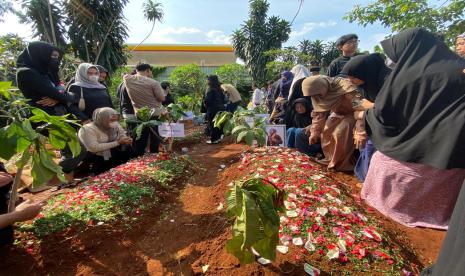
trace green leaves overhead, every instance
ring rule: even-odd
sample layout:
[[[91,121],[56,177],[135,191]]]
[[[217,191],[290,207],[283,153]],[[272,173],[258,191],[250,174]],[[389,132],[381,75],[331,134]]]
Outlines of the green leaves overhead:
[[[256,259],[252,253],[252,247],[263,257],[270,260],[274,260],[276,256],[275,249],[279,240],[278,236],[280,223],[279,219],[278,212],[284,206],[278,206],[274,202],[279,202],[279,191],[271,185],[267,184],[261,179],[250,179],[243,182],[236,183],[226,194],[226,199],[228,204],[227,213],[229,217],[235,218],[233,229],[233,237],[227,243],[226,248],[229,253],[234,255],[240,260],[241,264],[245,264],[253,262]]]
[[[356,22],[363,26],[380,22],[383,26],[391,28],[394,33],[412,27],[422,27],[434,32],[443,33],[450,45],[452,44],[456,36],[465,30],[465,1],[461,0],[444,1],[439,7],[426,0],[411,1],[405,0],[396,0],[392,1],[378,0],[366,6],[356,5],[351,12],[347,14],[344,18],[350,22]]]

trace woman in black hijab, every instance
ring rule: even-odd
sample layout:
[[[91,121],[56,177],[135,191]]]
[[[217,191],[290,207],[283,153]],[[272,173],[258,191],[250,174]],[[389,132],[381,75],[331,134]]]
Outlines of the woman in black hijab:
[[[291,148],[295,148],[295,143],[296,135],[300,132],[306,130],[304,129],[310,125],[312,121],[311,114],[312,110],[313,110],[311,102],[305,98],[299,98],[293,102],[291,106],[293,112],[286,114],[292,116],[292,118],[288,119],[288,124],[286,134],[286,143],[287,147]]]
[[[391,72],[391,69],[386,66],[383,57],[379,54],[375,53],[373,54],[356,56],[349,60],[342,70],[341,74],[348,76],[352,83],[361,87],[360,91],[363,97],[370,106],[374,102],[386,79]],[[364,126],[357,128],[354,132],[354,137],[360,151],[360,155],[358,159],[354,170],[355,174],[362,182],[364,181],[369,168],[371,157],[376,152],[376,148],[373,145],[371,140],[367,136],[365,131],[359,132],[358,129],[364,129]],[[363,116],[363,111],[360,111],[360,114],[355,114]]]
[[[403,224],[411,227],[415,226],[446,229],[458,194],[465,178],[465,102],[465,62],[449,49],[443,41],[433,34],[421,28],[413,28],[402,32],[381,43],[386,54],[396,65],[375,100],[375,107],[366,111],[367,131],[378,151],[372,157],[371,164],[362,191],[362,198],[382,213]]]
[[[38,41],[29,43],[17,59],[17,81],[18,87],[24,96],[31,101],[28,103],[33,106],[41,109],[52,115],[63,115],[67,114],[67,107],[73,99],[71,95],[65,93],[64,89],[60,84],[58,74],[60,64],[62,57],[61,51],[52,45],[45,42]]]
[[[207,132],[211,139],[206,143],[211,144],[218,144],[221,138],[222,132],[219,128],[215,128],[213,120],[217,113],[225,110],[225,104],[224,95],[220,86],[218,76],[214,75],[208,76],[207,82],[208,88],[205,97],[204,101],[204,105],[206,109],[206,114],[205,118],[208,124],[207,128],[209,128]]]
[[[29,104],[34,107],[40,108],[49,114],[60,116],[68,114],[71,110],[70,105],[73,100],[73,96],[65,91],[59,80],[58,72],[62,57],[62,53],[60,50],[48,43],[38,41],[29,43],[17,59],[17,83],[20,90],[26,99],[30,99]],[[65,148],[61,152],[62,157],[60,163],[66,178],[70,181],[74,179],[73,171],[85,157],[84,149],[79,156],[73,157],[69,148]]]

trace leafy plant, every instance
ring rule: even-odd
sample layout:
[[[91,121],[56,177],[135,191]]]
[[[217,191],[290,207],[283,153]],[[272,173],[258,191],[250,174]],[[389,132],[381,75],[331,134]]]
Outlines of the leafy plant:
[[[52,116],[40,109],[34,108],[30,106],[26,103],[26,99],[20,97],[18,94],[11,90],[11,83],[2,82],[0,85],[0,108],[1,116],[4,120],[5,126],[0,129],[0,158],[8,160],[17,155],[20,157],[16,163],[17,169],[12,189],[12,195],[10,199],[9,210],[13,210],[15,201],[17,196],[17,187],[21,177],[23,168],[26,164],[31,163],[33,183],[33,187],[44,185],[56,175],[61,181],[65,181],[64,175],[62,169],[52,159],[54,155],[45,145],[49,144],[56,149],[63,149],[68,146],[72,152],[73,156],[77,156],[81,150],[79,141],[75,130],[72,125],[77,124],[74,120],[70,120],[65,116]]]
[[[228,206],[227,211],[227,215],[235,219],[233,227],[233,237],[227,242],[226,247],[227,251],[235,256],[240,260],[241,264],[247,264],[256,260],[252,252],[252,248],[260,254],[260,256],[269,260],[274,260],[276,256],[276,247],[279,241],[279,232],[280,220],[278,214],[279,211],[283,211],[284,206],[283,201],[283,194],[271,184],[267,184],[261,179],[249,179],[243,182],[236,182],[233,188],[227,192],[226,198]]]
[[[180,97],[177,99],[177,103],[186,111],[193,111],[196,115],[200,114],[201,107],[202,101],[201,97],[197,95],[187,95]]]
[[[213,120],[214,126],[218,128],[222,128],[225,135],[229,135],[231,134],[235,136],[237,143],[244,141],[251,146],[252,146],[256,140],[259,146],[264,146],[266,142],[265,121],[267,120],[264,118],[260,118],[255,116],[255,112],[250,110],[246,110],[242,108],[238,108],[238,109],[234,114],[225,111],[217,113],[217,114]]]
[[[136,140],[140,139],[143,130],[147,127],[152,131],[152,133],[156,134],[156,132],[151,128],[153,127],[157,127],[162,124],[160,121],[152,119],[153,118],[154,118],[153,110],[152,110],[148,107],[143,107],[136,112],[136,120],[128,120],[128,121],[136,123],[138,123],[138,125],[134,130],[136,134]]]
[[[183,116],[186,116],[186,114],[183,110],[182,105],[172,103],[167,106],[168,112],[167,114],[161,116],[161,119],[162,121],[170,123],[179,121]]]
[[[136,134],[136,139],[140,139],[142,132],[145,128],[149,128],[149,129],[158,139],[162,140],[162,139],[153,128],[162,125],[162,123],[174,123],[180,120],[182,116],[186,115],[182,108],[179,104],[170,104],[167,108],[167,112],[159,116],[158,120],[153,119],[155,116],[152,110],[147,107],[143,107],[137,111],[137,119],[131,121],[139,124],[134,130]],[[174,139],[170,136],[168,139],[169,144],[168,147],[168,151],[171,151]]]

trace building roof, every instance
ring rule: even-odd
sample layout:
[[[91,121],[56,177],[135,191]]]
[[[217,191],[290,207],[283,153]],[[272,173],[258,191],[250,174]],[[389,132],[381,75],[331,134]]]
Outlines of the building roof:
[[[139,46],[134,50],[137,44],[128,44],[127,46],[130,51],[165,51],[188,52],[234,52],[233,46],[225,44],[224,45],[194,44],[144,44]]]
[[[183,44],[145,44],[138,46],[134,51],[136,44],[130,44],[126,46],[131,52],[131,56],[127,63],[130,65],[134,65],[141,61],[160,66],[176,66],[194,63],[203,66],[219,66],[230,63],[235,63],[237,58],[236,57],[232,45],[205,45]]]

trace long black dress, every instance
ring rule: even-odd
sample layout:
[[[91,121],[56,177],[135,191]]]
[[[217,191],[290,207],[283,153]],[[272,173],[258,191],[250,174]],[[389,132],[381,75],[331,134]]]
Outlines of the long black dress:
[[[205,119],[208,123],[208,129],[207,131],[211,138],[211,141],[216,141],[220,139],[222,132],[220,129],[214,127],[214,123],[213,120],[217,113],[225,110],[225,106],[224,95],[221,90],[213,89],[208,89],[205,98],[204,103],[206,110],[206,115]]]

